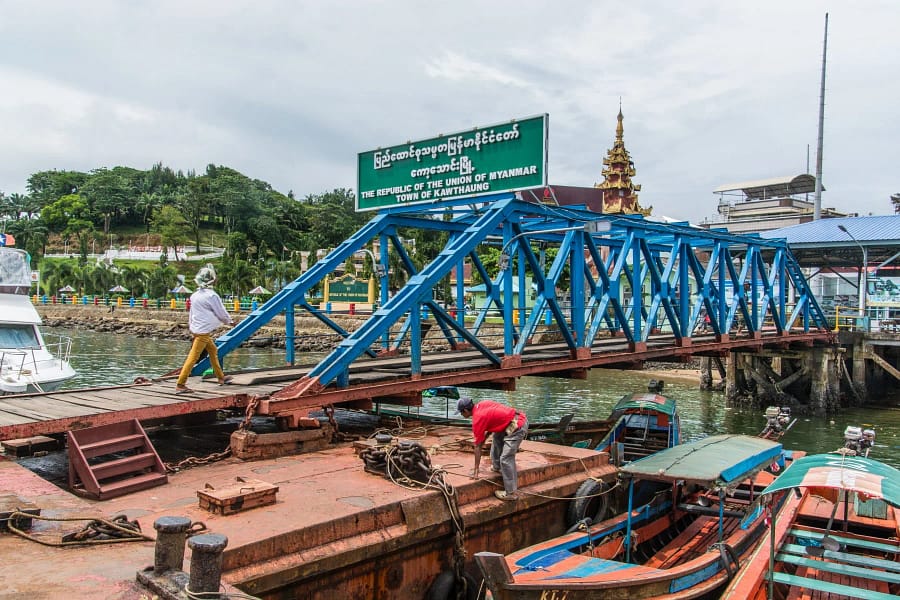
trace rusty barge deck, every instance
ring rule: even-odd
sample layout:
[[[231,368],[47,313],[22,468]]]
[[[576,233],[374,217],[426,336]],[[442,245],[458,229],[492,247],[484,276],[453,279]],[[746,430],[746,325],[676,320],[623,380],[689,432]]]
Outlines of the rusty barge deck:
[[[101,502],[79,497],[51,484],[12,460],[0,458],[0,482],[18,498],[39,508],[43,516],[107,518],[122,514],[139,522],[144,533],[154,537],[153,521],[163,516],[179,516],[204,523],[210,532],[225,535],[228,541],[223,557],[223,582],[261,598],[422,598],[435,576],[451,568],[454,535],[447,501],[440,491],[403,488],[384,477],[367,472],[352,443],[341,443],[316,452],[256,461],[244,461],[234,458],[172,474],[168,484]],[[506,552],[561,533],[567,500],[587,477],[613,478],[615,471],[605,454],[569,447],[525,441],[518,456],[522,500],[511,502],[498,501],[492,493],[501,485],[498,473],[483,474],[480,480],[469,479],[472,457],[468,430],[439,426],[415,441],[431,451],[432,465],[446,470],[445,481],[454,487],[465,531],[466,556],[488,549]],[[145,598],[153,595],[136,583],[136,573],[154,562],[154,543],[149,541],[84,547],[48,547],[7,532],[0,532],[0,555],[5,558],[0,574],[0,596],[12,598]],[[238,477],[265,481],[278,487],[275,503],[222,516],[200,508],[197,491],[232,486]],[[44,539],[56,539],[83,524],[35,519],[30,533]],[[190,549],[186,549],[184,571],[190,567]],[[478,572],[468,560],[467,571],[474,575]]]

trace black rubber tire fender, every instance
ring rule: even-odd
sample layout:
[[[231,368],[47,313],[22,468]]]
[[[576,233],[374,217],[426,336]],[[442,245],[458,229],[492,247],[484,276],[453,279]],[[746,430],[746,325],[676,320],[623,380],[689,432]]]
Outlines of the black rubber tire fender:
[[[740,569],[740,562],[738,554],[733,547],[723,542],[719,544],[720,559],[727,573],[727,580],[730,581]]]
[[[433,581],[426,592],[424,600],[456,600],[456,579],[453,571],[448,570],[440,573]],[[472,576],[465,572],[464,577],[467,583],[466,600],[478,600],[484,597],[480,592],[483,586]]]
[[[597,523],[607,518],[610,503],[608,491],[610,487],[607,483],[591,478],[583,482],[578,489],[573,500],[567,508],[566,522],[567,530],[586,518],[590,518],[592,523]]]

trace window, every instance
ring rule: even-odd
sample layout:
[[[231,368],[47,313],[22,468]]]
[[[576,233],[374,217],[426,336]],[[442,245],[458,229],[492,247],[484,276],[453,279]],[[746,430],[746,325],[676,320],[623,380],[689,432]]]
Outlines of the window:
[[[0,327],[0,348],[10,349],[15,348],[37,348],[40,346],[34,326],[29,324],[2,324]]]

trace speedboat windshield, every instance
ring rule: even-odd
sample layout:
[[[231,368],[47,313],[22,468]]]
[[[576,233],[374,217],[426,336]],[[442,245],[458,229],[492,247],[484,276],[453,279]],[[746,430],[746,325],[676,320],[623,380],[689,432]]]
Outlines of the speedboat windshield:
[[[0,348],[5,349],[39,348],[40,344],[34,326],[30,324],[6,324],[0,323]]]

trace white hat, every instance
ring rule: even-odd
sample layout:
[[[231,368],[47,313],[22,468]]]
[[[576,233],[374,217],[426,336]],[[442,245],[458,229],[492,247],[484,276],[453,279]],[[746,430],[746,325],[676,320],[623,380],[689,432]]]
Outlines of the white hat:
[[[195,282],[199,288],[209,288],[214,284],[217,278],[213,265],[208,263],[205,267],[201,268],[195,277]]]

